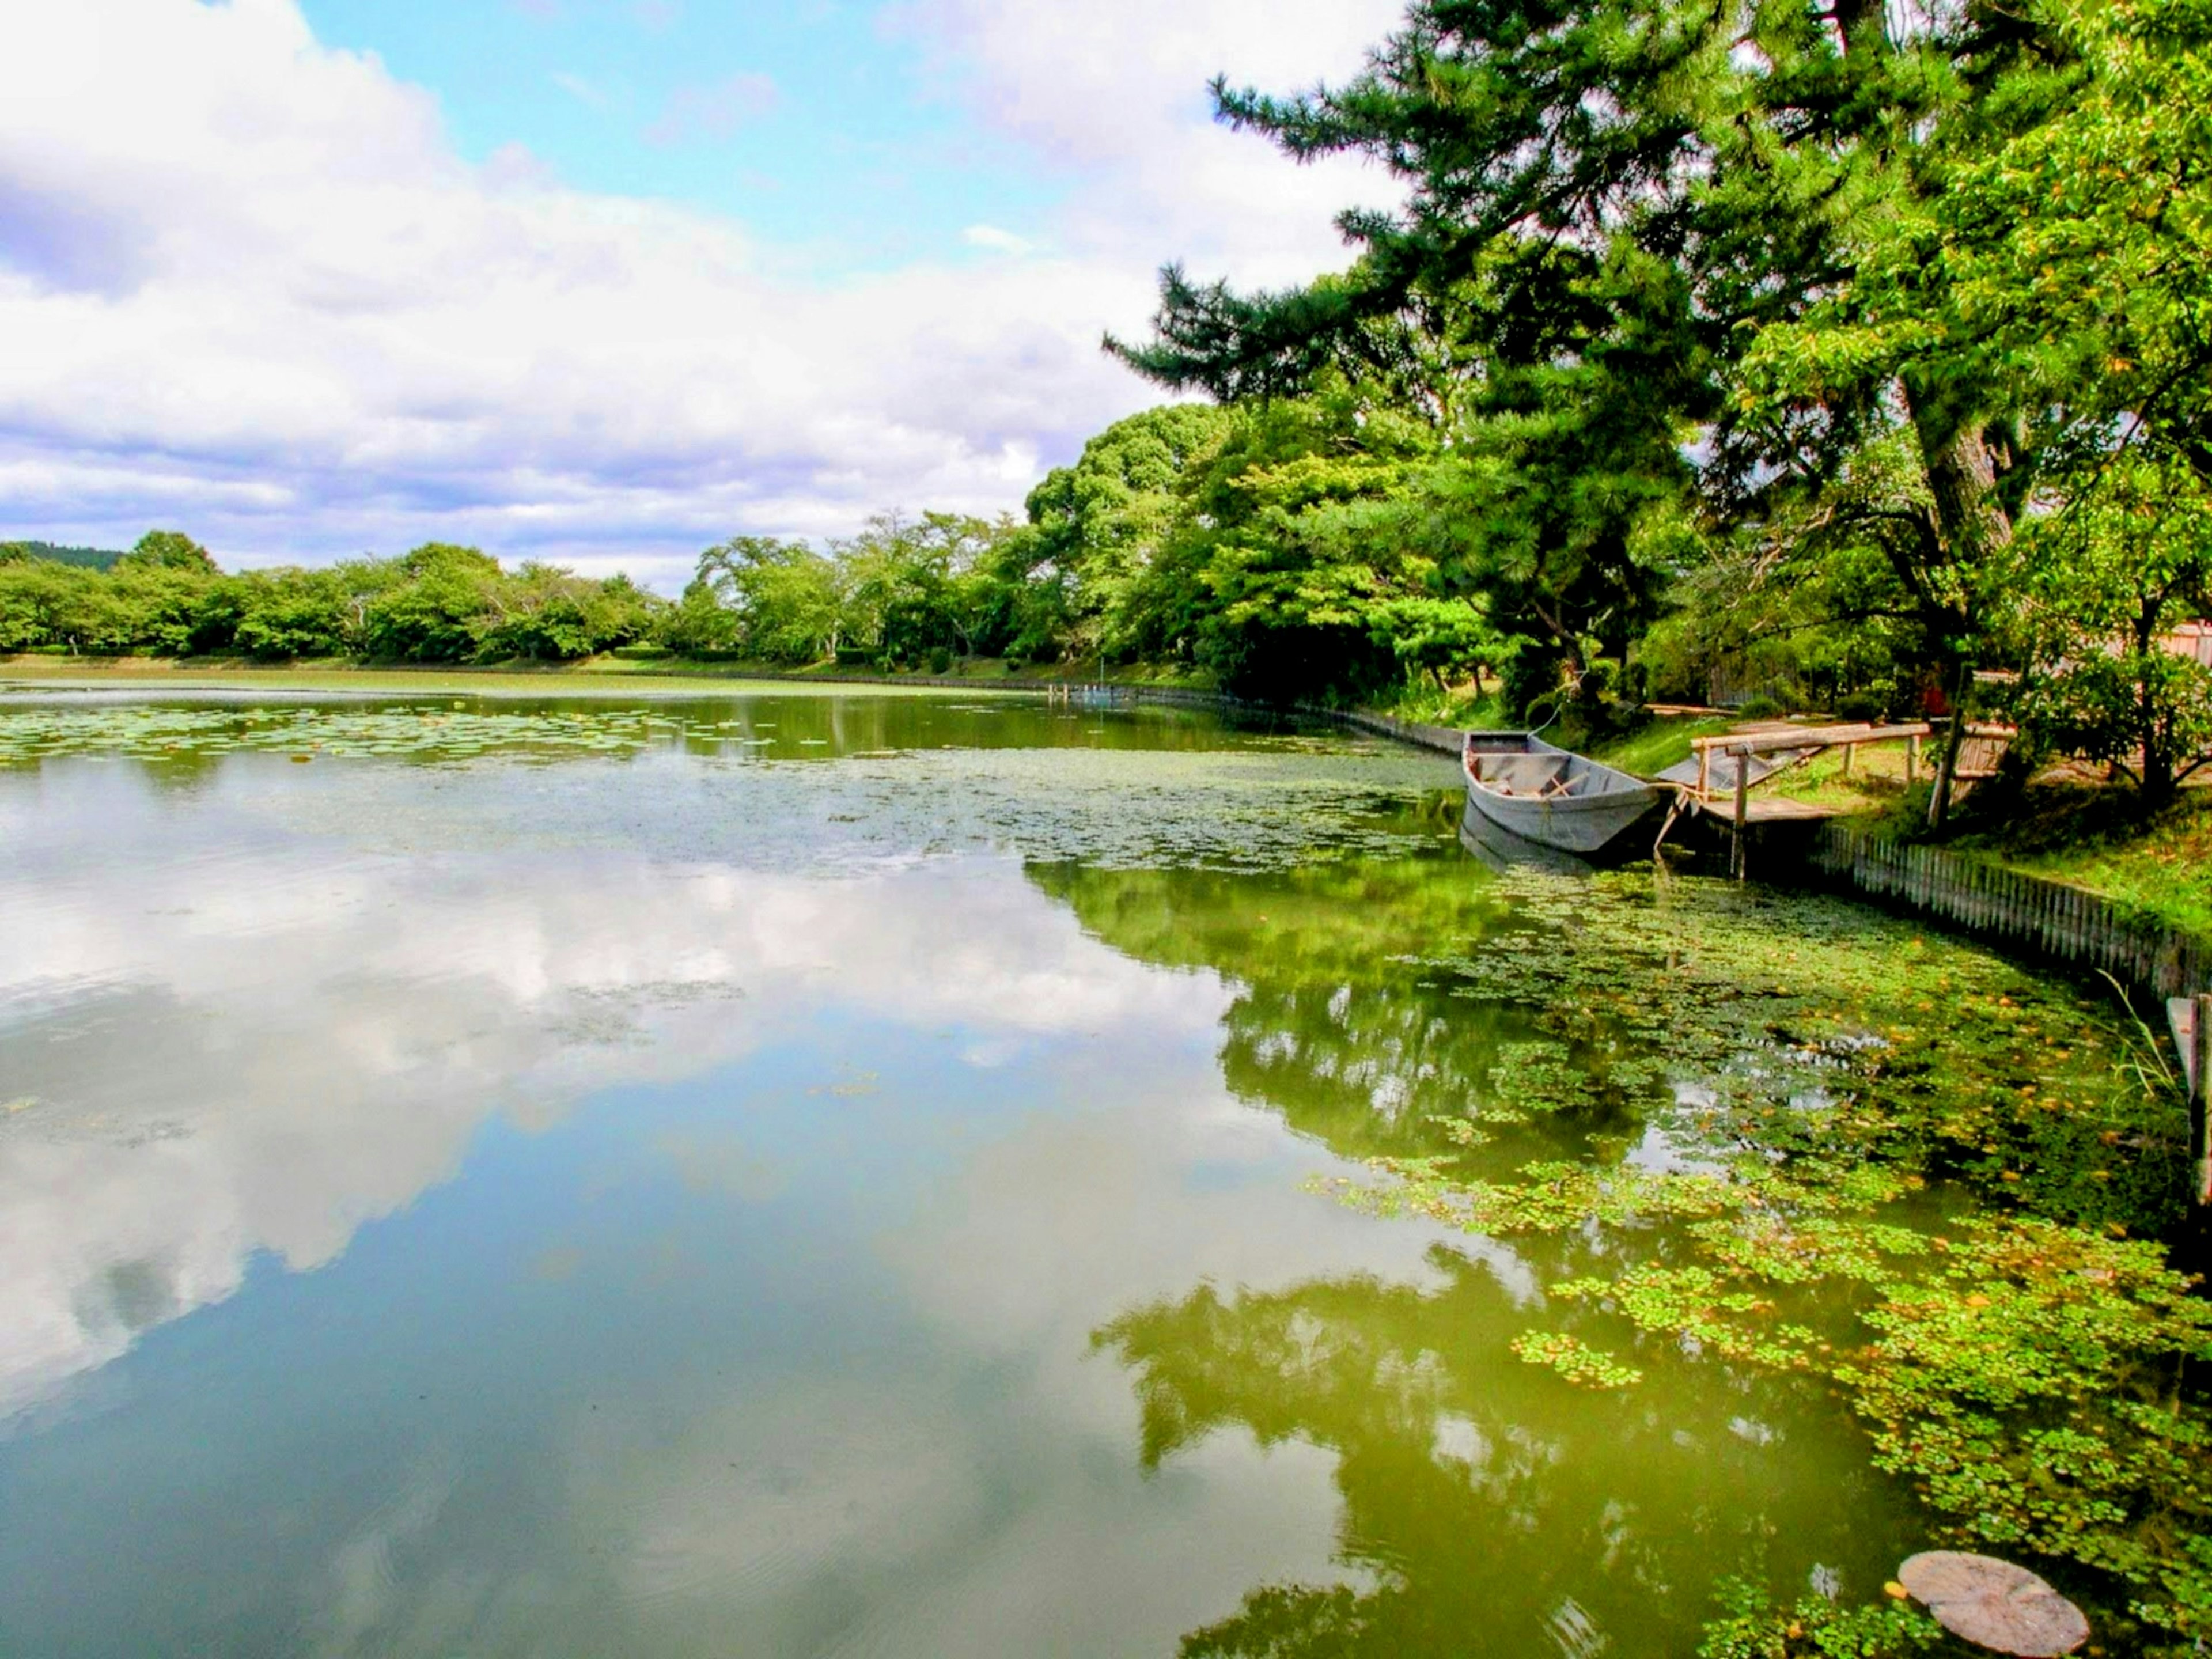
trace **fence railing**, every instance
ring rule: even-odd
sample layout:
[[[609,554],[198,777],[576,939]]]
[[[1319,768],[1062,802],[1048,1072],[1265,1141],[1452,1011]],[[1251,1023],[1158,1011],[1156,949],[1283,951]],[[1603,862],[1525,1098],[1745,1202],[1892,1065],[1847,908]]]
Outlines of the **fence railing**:
[[[1940,848],[1881,840],[1861,830],[1825,823],[1812,836],[1811,865],[1823,875],[1848,885],[1860,894],[1958,925],[1978,936],[2027,947],[2056,961],[2109,973],[2128,987],[2160,998],[2189,997],[2212,989],[2212,941],[2143,920],[2122,907],[2081,890],[1996,866]]]

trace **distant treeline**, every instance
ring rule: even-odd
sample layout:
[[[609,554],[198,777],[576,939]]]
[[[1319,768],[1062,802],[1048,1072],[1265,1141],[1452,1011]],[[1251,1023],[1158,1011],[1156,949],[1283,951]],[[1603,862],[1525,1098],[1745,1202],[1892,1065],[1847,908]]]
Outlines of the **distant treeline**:
[[[432,543],[397,558],[360,558],[323,568],[283,568],[225,574],[205,549],[178,532],[156,530],[103,571],[34,556],[19,544],[0,548],[0,651],[58,650],[84,653],[243,654],[270,660],[335,655],[408,662],[572,659],[647,637],[665,605],[620,576],[596,581],[551,566],[526,563],[512,572],[475,549]]]
[[[626,646],[794,666],[833,660],[853,665],[947,668],[956,658],[1183,665],[1254,695],[1378,694],[1419,677],[1436,682],[1513,658],[1472,603],[1435,594],[1421,535],[1437,508],[1420,485],[1437,445],[1430,429],[1345,398],[1318,397],[1243,406],[1165,406],[1116,422],[1030,493],[1024,521],[939,513],[879,514],[854,536],[823,544],[740,536],[705,550],[682,598],[668,601],[619,576],[599,580],[534,562],[509,569],[477,549],[432,543],[400,556],[224,574],[204,549],[179,532],[153,532],[102,571],[53,561],[20,544],[0,549],[0,651],[242,654],[270,660],[335,655],[389,662],[564,661]]]
[[[64,564],[101,570],[108,569],[125,556],[120,550],[56,544],[40,540],[0,542],[0,562],[25,558],[37,558]]]

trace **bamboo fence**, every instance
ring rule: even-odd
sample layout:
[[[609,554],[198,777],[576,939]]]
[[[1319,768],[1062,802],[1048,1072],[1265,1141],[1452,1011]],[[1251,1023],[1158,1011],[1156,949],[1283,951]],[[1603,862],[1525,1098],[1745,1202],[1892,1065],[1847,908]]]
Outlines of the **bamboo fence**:
[[[2191,997],[2212,989],[2212,941],[2145,921],[2120,906],[2075,887],[2019,873],[1936,848],[1883,841],[1860,830],[1832,823],[1819,825],[1812,838],[1809,862],[1823,875],[1865,896],[1949,922],[1978,937],[2026,947],[2055,961],[2109,974],[2130,988],[2162,999]]]

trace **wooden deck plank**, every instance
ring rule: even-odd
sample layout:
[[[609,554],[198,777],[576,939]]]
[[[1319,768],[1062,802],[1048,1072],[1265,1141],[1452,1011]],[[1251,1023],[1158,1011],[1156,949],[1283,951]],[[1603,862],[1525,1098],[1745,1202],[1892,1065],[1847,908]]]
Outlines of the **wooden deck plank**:
[[[1775,796],[1751,796],[1744,804],[1747,824],[1778,821],[1811,821],[1844,816],[1845,808]],[[1695,811],[1713,815],[1726,822],[1732,822],[1734,809],[1732,797],[1716,796],[1704,799],[1691,794],[1691,805]]]
[[[1753,823],[1779,820],[1810,821],[1842,816],[1846,809],[1781,797],[1753,798],[1748,804],[1747,822]]]

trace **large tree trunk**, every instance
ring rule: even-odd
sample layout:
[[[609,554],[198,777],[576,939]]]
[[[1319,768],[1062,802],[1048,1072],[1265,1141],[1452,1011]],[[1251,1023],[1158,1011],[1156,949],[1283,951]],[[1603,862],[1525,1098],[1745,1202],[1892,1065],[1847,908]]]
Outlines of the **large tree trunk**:
[[[1941,399],[1917,399],[1906,390],[1933,501],[1935,526],[1948,582],[1925,584],[1918,599],[1937,624],[1934,643],[1951,680],[1952,718],[1930,805],[1929,828],[1940,830],[1949,815],[1958,757],[1963,744],[1980,617],[1976,613],[1975,568],[2012,540],[2013,524],[1996,495],[1996,458],[1984,437],[1984,425],[1978,418],[1949,419]]]
[[[1970,420],[1946,432],[1929,430],[1929,424],[1915,418],[1921,433],[1923,460],[1935,503],[1938,527],[1954,564],[1975,559],[2008,544],[2013,534],[2011,520],[1996,498],[1996,462],[1978,420]]]

